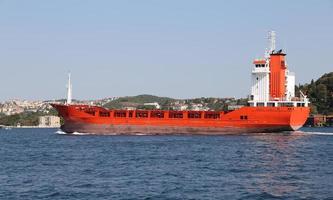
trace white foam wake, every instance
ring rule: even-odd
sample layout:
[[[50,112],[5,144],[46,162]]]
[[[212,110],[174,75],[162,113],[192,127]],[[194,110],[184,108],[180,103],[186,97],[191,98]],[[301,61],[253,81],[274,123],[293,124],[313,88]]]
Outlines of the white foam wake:
[[[54,133],[62,135],[67,134],[67,133],[60,130],[58,130]]]
[[[327,132],[304,132],[304,134],[318,135],[322,135],[333,136],[333,133]]]
[[[150,134],[140,133],[136,133],[132,135],[141,136],[145,136]]]
[[[91,133],[82,133],[78,132],[68,133],[62,131],[62,130],[58,130],[54,133],[61,135],[67,135],[65,134],[72,135],[88,135]]]
[[[89,133],[84,133],[76,132],[71,133],[74,135],[89,135]]]

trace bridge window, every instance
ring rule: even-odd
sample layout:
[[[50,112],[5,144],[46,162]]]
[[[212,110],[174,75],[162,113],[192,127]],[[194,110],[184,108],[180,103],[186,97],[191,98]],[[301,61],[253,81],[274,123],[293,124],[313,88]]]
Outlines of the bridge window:
[[[304,107],[305,105],[305,103],[297,103],[297,107]]]

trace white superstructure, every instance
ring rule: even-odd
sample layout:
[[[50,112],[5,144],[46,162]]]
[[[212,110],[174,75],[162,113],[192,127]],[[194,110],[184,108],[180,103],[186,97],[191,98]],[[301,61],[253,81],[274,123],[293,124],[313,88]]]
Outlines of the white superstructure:
[[[251,80],[252,85],[251,88],[251,99],[255,101],[262,101],[264,102],[269,101],[269,77],[270,73],[269,66],[269,60],[259,60],[259,59],[254,61],[254,65],[255,65],[252,71]]]
[[[294,73],[289,71],[290,70],[286,70],[286,99],[287,101],[291,101],[295,96],[295,75]]]

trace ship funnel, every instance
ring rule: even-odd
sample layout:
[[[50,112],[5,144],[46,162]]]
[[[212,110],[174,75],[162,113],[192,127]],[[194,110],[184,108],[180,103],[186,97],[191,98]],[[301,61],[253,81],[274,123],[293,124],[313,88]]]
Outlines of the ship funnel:
[[[65,103],[70,104],[72,103],[72,92],[71,77],[71,73],[68,73],[68,78],[67,93],[67,102]]]

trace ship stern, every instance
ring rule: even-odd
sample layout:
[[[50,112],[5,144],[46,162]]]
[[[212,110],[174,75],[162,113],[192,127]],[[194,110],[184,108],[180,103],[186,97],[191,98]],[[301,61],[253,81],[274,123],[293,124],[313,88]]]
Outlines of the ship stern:
[[[301,128],[305,123],[308,117],[309,117],[310,109],[309,107],[296,107],[295,109],[294,107],[290,117],[290,125],[291,129],[295,131]]]

